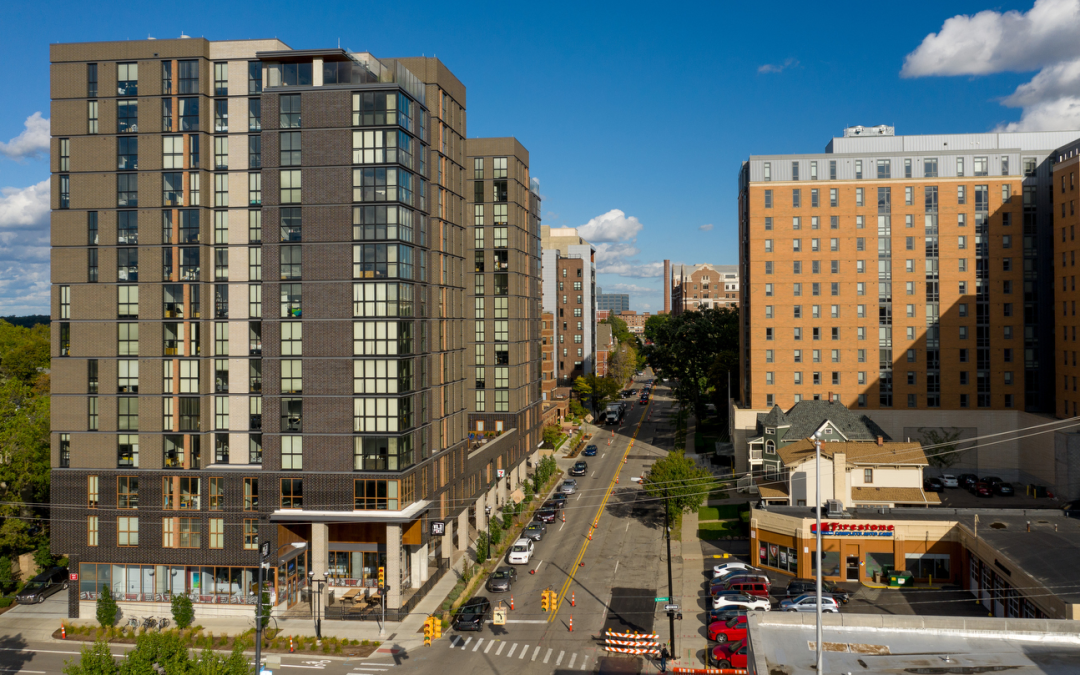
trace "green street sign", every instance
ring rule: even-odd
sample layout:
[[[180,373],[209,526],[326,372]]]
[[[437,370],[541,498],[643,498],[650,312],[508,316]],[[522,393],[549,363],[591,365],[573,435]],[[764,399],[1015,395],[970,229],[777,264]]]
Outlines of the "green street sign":
[[[654,601],[657,602],[670,602],[670,597],[655,597]]]

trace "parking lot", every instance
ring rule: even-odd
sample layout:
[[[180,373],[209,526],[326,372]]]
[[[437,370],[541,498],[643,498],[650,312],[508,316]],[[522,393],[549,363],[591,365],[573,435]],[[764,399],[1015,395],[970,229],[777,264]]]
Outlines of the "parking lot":
[[[946,488],[943,492],[937,493],[941,499],[943,507],[954,508],[994,508],[1027,509],[1059,508],[1060,502],[1055,499],[1046,498],[1036,499],[1025,494],[1025,486],[1021,484],[1012,484],[1014,491],[1014,496],[1003,496],[995,494],[991,497],[978,497],[963,488]]]

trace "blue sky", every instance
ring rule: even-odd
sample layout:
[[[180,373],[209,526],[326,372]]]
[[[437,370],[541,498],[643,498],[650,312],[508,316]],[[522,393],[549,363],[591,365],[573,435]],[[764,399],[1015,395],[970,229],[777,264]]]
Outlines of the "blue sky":
[[[281,3],[270,0],[262,3],[184,3],[165,14],[159,4],[130,2],[88,12],[84,3],[4,3],[0,10],[0,59],[5,103],[0,109],[0,270],[0,314],[47,311],[47,214],[42,205],[49,165],[39,152],[44,122],[27,121],[36,112],[49,117],[48,43],[176,37],[181,33],[215,39],[278,37],[296,49],[340,45],[379,56],[436,55],[467,85],[469,136],[516,136],[531,152],[532,174],[541,180],[544,224],[586,227],[602,250],[600,285],[610,292],[631,292],[632,309],[656,311],[662,304],[659,262],[728,264],[737,262],[737,172],[749,154],[819,151],[847,125],[893,124],[901,134],[986,131],[1011,123],[1027,128],[1080,128],[1071,92],[1080,90],[1080,47],[1067,30],[1080,16],[1080,0],[1044,0],[991,6],[980,2],[908,3],[902,11],[860,3],[707,3],[658,7],[655,3],[463,3],[458,15],[446,3]],[[976,19],[950,18],[982,12]]]

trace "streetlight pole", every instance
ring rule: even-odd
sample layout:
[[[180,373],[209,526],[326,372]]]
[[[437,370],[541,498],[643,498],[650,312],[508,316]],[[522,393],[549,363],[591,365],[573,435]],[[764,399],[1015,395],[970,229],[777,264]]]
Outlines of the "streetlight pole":
[[[816,671],[818,675],[823,674],[823,647],[822,642],[823,638],[822,619],[822,539],[821,504],[821,439],[815,435],[814,442],[815,446],[816,502],[816,549],[815,553],[816,561]]]
[[[669,588],[669,603],[674,603],[671,544],[671,532],[669,510],[669,505],[668,501],[669,497],[666,487],[664,491],[665,498],[664,505],[667,554],[667,565]],[[670,652],[674,660],[676,652],[675,637],[675,610],[668,610],[669,624],[669,631],[671,647]]]
[[[315,579],[315,571],[310,571],[309,574],[310,583],[316,593],[314,612],[314,617],[316,637],[321,640],[321,606],[322,590],[329,572],[323,572],[323,579]]]
[[[493,545],[491,538],[491,519],[493,510],[491,506],[485,506],[485,512],[487,523],[487,529],[488,539],[484,562],[485,562],[491,558],[491,550]]]

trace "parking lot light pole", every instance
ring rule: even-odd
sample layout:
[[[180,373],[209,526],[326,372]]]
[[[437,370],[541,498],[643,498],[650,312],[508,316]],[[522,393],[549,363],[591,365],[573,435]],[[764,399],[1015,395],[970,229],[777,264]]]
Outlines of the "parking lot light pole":
[[[823,638],[822,619],[822,559],[821,488],[821,439],[816,433],[814,438],[815,450],[816,498],[816,550],[815,554],[816,562],[816,671],[818,675],[823,674],[823,647],[822,642]],[[832,470],[836,470],[835,463]]]

